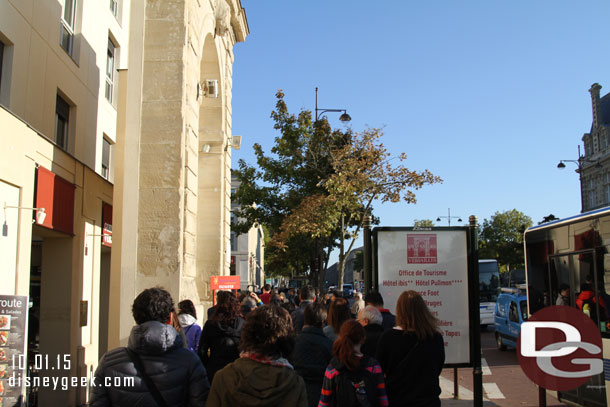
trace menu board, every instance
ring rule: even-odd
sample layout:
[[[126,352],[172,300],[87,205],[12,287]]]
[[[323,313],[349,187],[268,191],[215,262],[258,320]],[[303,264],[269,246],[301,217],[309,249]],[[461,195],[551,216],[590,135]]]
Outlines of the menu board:
[[[407,290],[416,291],[422,296],[432,314],[439,320],[439,329],[444,338],[445,348],[445,365],[470,364],[469,297],[468,273],[467,228],[446,230],[430,228],[424,230],[413,228],[381,228],[376,230],[378,283],[379,291],[384,299],[384,306],[394,313],[397,300],[401,293]]]
[[[28,305],[28,296],[20,296],[0,295],[0,406],[10,406],[17,405],[20,396],[23,392],[22,379],[25,375],[25,371]]]

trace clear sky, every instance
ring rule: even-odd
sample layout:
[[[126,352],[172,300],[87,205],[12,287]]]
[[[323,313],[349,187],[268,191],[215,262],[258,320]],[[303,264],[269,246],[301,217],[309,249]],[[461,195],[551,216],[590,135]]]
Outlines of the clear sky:
[[[531,217],[535,224],[549,213],[561,218],[580,213],[580,189],[576,165],[568,162],[565,170],[556,169],[560,159],[577,159],[582,136],[590,130],[592,117],[589,87],[596,82],[602,84],[602,96],[610,91],[609,1],[525,0],[444,0],[381,0],[376,2],[356,0],[243,0],[251,33],[235,50],[233,77],[233,134],[243,136],[241,149],[233,154],[234,169],[239,159],[255,164],[252,146],[256,141],[268,152],[276,135],[269,116],[274,107],[276,89],[283,88],[290,112],[314,108],[315,87],[319,87],[319,108],[347,108],[354,132],[368,127],[384,127],[384,143],[392,152],[405,152],[409,169],[428,169],[445,181],[418,191],[418,204],[378,204],[374,209],[383,226],[412,226],[415,219],[434,219],[447,215],[448,208],[466,224],[469,215],[475,214],[481,223],[498,211],[516,209]],[[327,114],[332,126],[343,126],[336,113]],[[436,225],[447,226],[446,219]]]

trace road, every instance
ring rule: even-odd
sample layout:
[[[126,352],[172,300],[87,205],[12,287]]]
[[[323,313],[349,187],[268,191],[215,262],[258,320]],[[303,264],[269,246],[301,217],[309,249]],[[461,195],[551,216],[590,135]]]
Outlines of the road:
[[[511,349],[504,351],[499,351],[496,347],[493,325],[482,330],[481,337],[483,382],[483,389],[485,400],[484,406],[519,407],[538,406],[538,387],[528,379],[520,368],[515,350]],[[472,369],[464,368],[458,370],[458,380],[460,396],[460,400],[453,400],[454,378],[454,369],[445,369],[442,374],[441,382],[443,406],[467,406],[472,405]],[[566,406],[547,394],[547,407]]]

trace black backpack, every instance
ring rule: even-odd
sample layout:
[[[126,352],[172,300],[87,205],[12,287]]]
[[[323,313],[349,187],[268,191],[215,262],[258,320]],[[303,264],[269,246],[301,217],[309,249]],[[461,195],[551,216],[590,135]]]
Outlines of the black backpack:
[[[591,297],[583,301],[581,310],[584,312],[585,308],[588,308],[589,313],[589,317],[598,325],[599,321],[597,313],[597,309],[595,299],[594,297]],[[602,309],[601,305],[600,304],[600,309]],[[588,307],[584,306],[588,305]]]
[[[335,378],[335,405],[339,406],[370,407],[377,407],[379,399],[376,381],[372,373],[365,368],[369,363],[370,358],[365,355],[360,362],[360,366],[357,371],[350,371],[340,362],[334,357],[331,362],[339,373]]]

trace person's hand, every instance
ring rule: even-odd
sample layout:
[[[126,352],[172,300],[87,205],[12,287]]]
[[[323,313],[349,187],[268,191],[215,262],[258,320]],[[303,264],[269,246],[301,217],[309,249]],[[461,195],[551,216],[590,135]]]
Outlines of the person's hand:
[[[252,297],[256,301],[258,302],[260,300],[258,296],[255,292],[250,292],[250,297]]]

